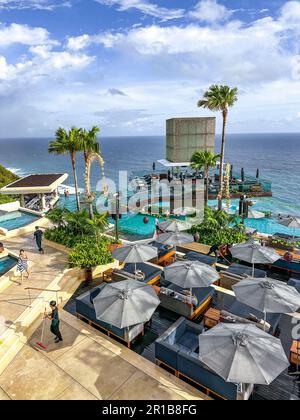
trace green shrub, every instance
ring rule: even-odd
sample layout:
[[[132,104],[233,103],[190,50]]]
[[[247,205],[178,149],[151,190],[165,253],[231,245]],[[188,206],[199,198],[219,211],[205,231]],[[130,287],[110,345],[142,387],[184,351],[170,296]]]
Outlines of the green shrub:
[[[101,237],[96,242],[94,238],[85,238],[78,242],[69,256],[69,263],[70,267],[78,267],[84,269],[89,269],[101,265],[105,265],[113,262],[112,254],[108,251],[108,246],[110,242],[106,237]]]
[[[10,171],[5,168],[1,165],[0,166],[0,188],[1,188],[19,179],[19,177]],[[0,204],[4,204],[16,201],[16,198],[7,196],[0,195]]]
[[[193,226],[191,230],[191,234],[199,234],[199,242],[210,246],[216,244],[223,245],[221,244],[226,244],[230,245],[245,242],[247,238],[245,231],[245,227],[239,223],[238,219],[229,215],[225,212],[221,211],[216,211],[212,209],[208,208],[205,211],[204,221],[201,224]]]

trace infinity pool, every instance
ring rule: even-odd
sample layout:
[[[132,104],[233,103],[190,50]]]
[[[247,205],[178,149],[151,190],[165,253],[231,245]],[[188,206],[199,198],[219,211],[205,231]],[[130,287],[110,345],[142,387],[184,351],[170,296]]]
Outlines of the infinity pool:
[[[28,213],[18,211],[10,213],[0,216],[0,227],[1,227],[8,230],[9,231],[16,229],[21,228],[40,219],[39,217]]]
[[[9,256],[0,259],[0,276],[4,275],[6,273],[12,269],[17,263],[17,259],[13,257]]]

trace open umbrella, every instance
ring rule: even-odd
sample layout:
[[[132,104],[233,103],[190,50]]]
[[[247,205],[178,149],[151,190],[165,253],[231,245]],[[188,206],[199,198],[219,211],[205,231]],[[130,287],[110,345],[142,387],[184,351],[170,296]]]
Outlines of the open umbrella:
[[[252,264],[253,267],[252,276],[254,276],[255,270],[255,264],[272,264],[276,261],[280,259],[280,255],[276,253],[276,251],[271,248],[261,246],[260,243],[251,240],[243,244],[236,245],[231,248],[231,252],[232,256],[238,259]]]
[[[251,209],[249,209],[248,212],[248,218],[251,219],[258,219],[265,218],[265,214],[261,212]]]
[[[130,245],[115,249],[112,254],[113,258],[123,263],[135,263],[133,264],[141,263],[149,261],[158,257],[158,249],[149,245],[137,244],[133,244],[135,245]],[[135,270],[136,272],[136,267]]]
[[[226,381],[232,383],[270,385],[289,365],[289,363],[280,340],[262,331],[255,326],[250,324],[229,324],[221,323],[209,331],[200,335],[199,340],[199,356],[201,361]]]
[[[170,266],[165,268],[164,272],[166,280],[184,289],[201,288],[205,288],[210,286],[220,278],[219,274],[214,268],[210,266],[197,261],[180,261],[175,263]]]
[[[294,217],[290,217],[288,218],[284,218],[284,219],[279,221],[279,223],[283,226],[290,228],[299,228],[300,230],[300,218]]]
[[[121,329],[147,322],[149,321],[160,303],[156,293],[153,287],[134,280],[129,280],[116,283],[108,284],[104,289],[93,301],[97,319]]]
[[[300,307],[300,294],[294,287],[286,285],[285,283],[275,280],[265,278],[267,279],[254,279],[244,280],[233,286],[233,289],[239,302],[243,303],[265,314],[265,322],[267,313],[292,313],[297,311]]]
[[[191,224],[190,224],[186,222],[175,220],[168,220],[170,221],[166,221],[159,224],[159,229],[166,232],[181,232],[189,230],[191,228]]]
[[[194,238],[192,235],[184,233],[176,232],[172,233],[166,233],[158,236],[156,240],[159,243],[167,245],[173,245],[175,246],[183,244],[192,243],[194,242]]]

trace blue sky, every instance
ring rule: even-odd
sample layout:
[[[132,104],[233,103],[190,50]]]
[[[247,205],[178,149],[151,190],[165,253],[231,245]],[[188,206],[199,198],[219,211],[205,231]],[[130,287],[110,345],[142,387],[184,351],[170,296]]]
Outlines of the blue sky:
[[[77,125],[86,127],[96,124],[101,126],[103,135],[147,135],[164,134],[166,118],[178,116],[208,116],[208,111],[198,109],[196,105],[206,88],[215,83],[225,83],[240,88],[239,102],[231,112],[228,126],[231,132],[280,132],[300,131],[300,53],[299,49],[300,19],[300,1],[263,0],[24,0],[0,0],[0,117],[1,137],[51,136],[57,127]]]

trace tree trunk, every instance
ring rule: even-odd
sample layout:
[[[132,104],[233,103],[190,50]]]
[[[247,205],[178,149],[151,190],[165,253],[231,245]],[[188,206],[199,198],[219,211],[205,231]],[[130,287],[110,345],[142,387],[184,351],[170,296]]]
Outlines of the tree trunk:
[[[78,181],[76,167],[76,154],[74,153],[71,154],[72,165],[73,175],[75,187],[76,200],[77,206],[77,210],[79,211],[81,210],[80,203],[78,187]]]
[[[223,176],[224,168],[225,151],[226,135],[226,131],[227,117],[228,111],[226,110],[227,111],[223,111],[223,120],[222,139],[221,152],[220,173],[220,177],[219,181],[220,185],[219,191],[218,202],[218,209],[222,211],[223,188],[224,190],[224,174]]]
[[[206,168],[205,171],[206,186],[205,195],[205,202],[204,200],[205,210],[208,206],[209,196],[209,168]]]
[[[88,205],[90,218],[93,220],[94,218],[93,199],[92,201],[91,195],[90,174],[91,166],[92,156],[86,152],[84,153],[85,161],[85,188],[86,200]]]

